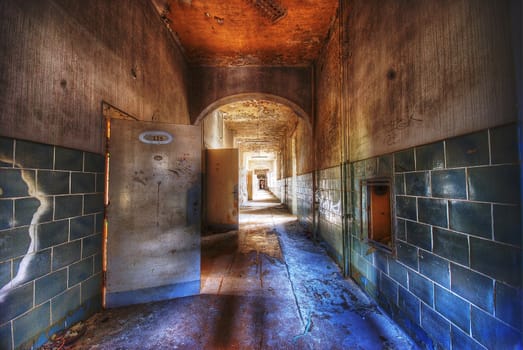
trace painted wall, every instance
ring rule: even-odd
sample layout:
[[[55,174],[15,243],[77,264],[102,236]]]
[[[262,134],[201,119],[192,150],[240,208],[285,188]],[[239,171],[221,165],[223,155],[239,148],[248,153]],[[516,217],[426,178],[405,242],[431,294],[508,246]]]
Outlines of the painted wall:
[[[266,94],[284,99],[276,101],[286,105],[293,104],[302,111],[295,110],[299,116],[312,116],[312,105],[311,94],[312,90],[311,79],[311,69],[307,67],[253,67],[193,67],[191,71],[190,112],[192,123],[198,122],[198,117],[205,117],[212,110],[207,110],[212,104],[222,99],[237,95],[241,97],[226,100],[229,102],[235,102],[246,99],[245,96],[255,93],[261,98]]]
[[[101,152],[103,147],[101,104],[102,100],[142,120],[189,124],[186,85],[187,80],[185,64],[180,53],[150,2],[145,0],[94,1],[38,0],[21,1],[7,0],[0,3],[0,109],[1,135],[47,143],[95,152]]]
[[[340,164],[342,158],[341,133],[341,115],[340,111],[341,105],[340,97],[341,81],[341,75],[339,35],[339,18],[333,24],[330,31],[330,36],[323,49],[322,54],[315,65],[315,107],[314,130],[314,139],[316,162],[316,169],[324,169],[336,166]]]
[[[233,148],[233,134],[232,130],[228,129],[224,124],[223,118],[220,111],[215,110],[206,117],[203,121],[203,129],[204,147],[210,149],[229,148]]]
[[[515,79],[511,40],[510,1],[474,1],[468,0],[450,1],[374,1],[354,1],[351,6],[347,28],[349,57],[347,61],[350,117],[350,160],[358,160],[487,128],[515,121],[516,113]]]
[[[101,155],[54,146],[0,137],[0,310],[0,349],[9,349],[32,345],[39,346],[53,333],[70,326],[80,320],[84,319],[101,308],[101,279],[102,261],[101,254],[103,217],[104,159]]]

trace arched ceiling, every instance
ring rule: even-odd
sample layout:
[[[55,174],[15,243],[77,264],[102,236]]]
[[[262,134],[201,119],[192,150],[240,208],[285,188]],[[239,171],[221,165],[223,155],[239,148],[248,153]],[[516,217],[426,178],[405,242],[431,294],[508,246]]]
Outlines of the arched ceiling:
[[[168,0],[151,0],[164,22],[184,49],[188,62],[193,65],[224,66],[257,65],[280,66],[309,66],[317,58],[327,36],[331,22],[335,16],[339,0]]]
[[[283,140],[289,130],[293,130],[297,125],[299,118],[292,109],[287,106],[272,101],[264,100],[251,99],[238,102],[230,103],[219,108],[224,121],[225,127],[233,131],[235,142],[239,149],[244,152],[274,153],[279,151]]]

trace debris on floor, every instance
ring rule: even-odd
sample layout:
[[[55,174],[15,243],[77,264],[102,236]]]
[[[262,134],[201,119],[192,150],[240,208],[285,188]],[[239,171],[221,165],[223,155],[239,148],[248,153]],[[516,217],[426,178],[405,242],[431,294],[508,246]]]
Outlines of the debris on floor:
[[[327,255],[324,249],[309,238],[296,219],[269,192],[260,191],[265,197],[260,201],[253,201],[240,213],[240,230],[202,237],[201,286],[199,295],[165,301],[106,310],[93,316],[85,322],[85,334],[67,349],[293,349],[415,350],[419,348],[352,282],[344,279],[338,267]],[[48,346],[45,350],[56,349]]]

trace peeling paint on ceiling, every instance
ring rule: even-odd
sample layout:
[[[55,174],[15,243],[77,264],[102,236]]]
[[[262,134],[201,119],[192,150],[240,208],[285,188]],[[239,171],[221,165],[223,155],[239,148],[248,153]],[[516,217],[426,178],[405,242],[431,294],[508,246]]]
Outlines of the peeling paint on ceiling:
[[[259,9],[247,0],[208,0],[151,0],[164,22],[183,48],[190,64],[212,66],[264,65],[279,66],[309,66],[317,57],[328,34],[331,23],[336,14],[338,4],[338,0],[278,0],[279,11],[275,12],[273,17],[262,14]],[[285,15],[277,17],[277,12],[281,15],[280,11],[285,11]]]
[[[274,102],[266,100],[256,100],[252,99],[239,102],[231,103],[221,107],[219,109],[222,114],[225,126],[233,131],[235,142],[241,151],[250,152],[276,152],[278,151],[287,131],[293,129],[296,125],[299,118],[293,110],[287,106]]]

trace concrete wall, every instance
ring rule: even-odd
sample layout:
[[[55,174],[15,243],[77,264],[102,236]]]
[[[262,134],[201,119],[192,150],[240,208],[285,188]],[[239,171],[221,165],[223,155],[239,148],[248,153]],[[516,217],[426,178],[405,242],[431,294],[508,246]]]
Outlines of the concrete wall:
[[[275,101],[294,107],[298,115],[305,117],[312,115],[312,105],[311,94],[312,90],[311,79],[311,69],[306,67],[192,67],[191,73],[190,108],[191,121],[195,123],[201,121],[197,118],[203,118],[212,110],[220,105],[214,105],[218,101],[238,95],[237,99],[228,99],[227,103],[243,100],[254,93],[262,99],[263,95],[274,96],[279,99]],[[207,109],[212,105],[214,106],[211,110]]]
[[[104,157],[96,154],[42,144],[0,137],[0,310],[0,349],[9,349],[34,345],[39,346],[53,333],[70,326],[80,320],[84,319],[101,308],[102,259],[101,255],[103,218]]]
[[[7,0],[0,3],[0,121],[2,125],[0,135],[47,143],[95,152],[102,152],[103,142],[101,102],[105,101],[140,119],[185,124],[189,123],[186,86],[186,69],[182,56],[149,1],[143,0],[93,1],[39,0],[22,1]]]

